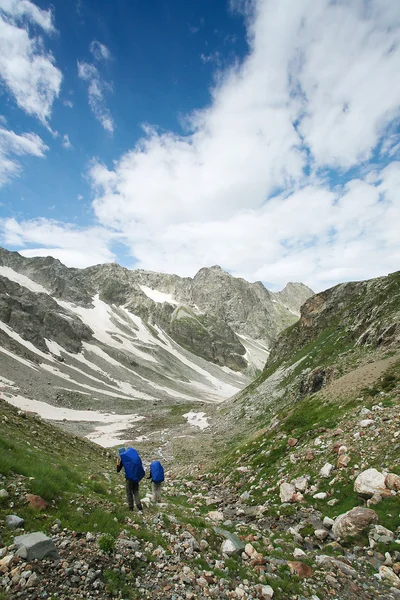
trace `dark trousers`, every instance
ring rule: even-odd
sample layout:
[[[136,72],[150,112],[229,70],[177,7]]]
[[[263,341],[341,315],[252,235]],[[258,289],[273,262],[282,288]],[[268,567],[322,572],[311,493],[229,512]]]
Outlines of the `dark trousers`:
[[[134,481],[130,479],[126,479],[126,492],[127,502],[130,510],[133,510],[134,506],[134,501],[138,510],[142,510],[142,505],[140,500],[139,491],[139,483]]]

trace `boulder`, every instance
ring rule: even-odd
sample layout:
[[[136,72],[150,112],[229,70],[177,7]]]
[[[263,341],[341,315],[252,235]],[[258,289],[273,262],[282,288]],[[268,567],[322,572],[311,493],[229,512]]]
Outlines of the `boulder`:
[[[48,504],[44,499],[37,495],[31,494],[27,494],[25,498],[31,508],[32,508],[39,511],[45,510],[48,506]]]
[[[385,479],[385,484],[388,489],[391,490],[399,491],[400,489],[400,476],[399,476],[394,473],[388,473]]]
[[[19,517],[16,515],[7,515],[6,518],[6,524],[10,529],[14,529],[21,528],[24,526],[24,519]]]
[[[207,513],[207,517],[212,521],[215,523],[221,523],[223,520],[224,522],[224,516],[222,512],[220,511],[211,511]]]
[[[325,529],[316,529],[314,532],[315,537],[321,541],[323,541],[327,538],[329,534],[327,530]]]
[[[344,468],[348,466],[351,460],[351,457],[347,454],[340,454],[337,461],[337,468]]]
[[[306,451],[305,460],[309,462],[313,460],[314,459],[314,455],[312,451],[312,450],[309,449]]]
[[[400,580],[399,578],[390,567],[386,566],[381,566],[379,569],[379,574],[383,580],[386,580],[391,586],[399,588],[400,586]]]
[[[225,538],[225,540],[222,544],[221,549],[222,552],[230,556],[236,554],[240,554],[245,550],[245,545],[240,538],[236,535],[228,531],[218,527],[214,527],[215,533]],[[228,544],[224,542],[231,542]]]
[[[373,419],[363,419],[365,420],[361,420],[360,423],[359,423],[362,428],[366,428],[375,423]]]
[[[297,445],[298,441],[298,439],[294,438],[289,438],[287,443],[288,443],[289,448],[290,447],[295,447]]]
[[[390,530],[380,525],[376,525],[371,528],[368,537],[369,537],[370,547],[375,547],[376,543],[384,543],[388,544],[394,540],[394,533]]]
[[[292,574],[296,575],[300,579],[309,578],[313,576],[313,572],[310,566],[300,561],[286,561]]]
[[[320,472],[320,476],[324,478],[329,478],[331,475],[334,468],[333,464],[327,463],[321,468]]]
[[[265,600],[269,600],[273,598],[274,594],[274,592],[273,588],[269,585],[261,585],[260,588],[260,593],[263,598],[265,598]]]
[[[374,510],[362,507],[356,507],[351,510],[341,515],[339,515],[335,521],[332,529],[334,537],[338,539],[343,539],[356,536],[362,533],[372,524],[378,522],[378,516]]]
[[[296,491],[304,493],[306,491],[308,484],[308,477],[304,475],[295,479],[291,482],[295,487]]]
[[[293,500],[293,496],[295,495],[296,491],[295,486],[289,483],[284,483],[280,485],[280,499],[282,503],[286,503],[294,501]]]
[[[375,494],[380,494],[382,497],[390,495],[390,493],[385,484],[385,476],[376,469],[374,468],[370,468],[359,474],[356,479],[354,485],[354,490],[362,497],[367,499],[372,497]]]
[[[0,489],[0,499],[5,499],[9,498],[9,494],[6,489]]]
[[[47,556],[58,559],[59,557],[57,550],[52,539],[47,537],[43,532],[36,532],[28,534],[14,537],[14,543],[18,549],[16,555],[21,557],[29,561],[36,559],[40,560]]]
[[[316,563],[322,568],[329,570],[337,570],[348,577],[352,577],[357,578],[358,575],[356,570],[347,563],[344,558],[340,557],[336,558],[332,556],[324,555],[317,555],[315,559]]]

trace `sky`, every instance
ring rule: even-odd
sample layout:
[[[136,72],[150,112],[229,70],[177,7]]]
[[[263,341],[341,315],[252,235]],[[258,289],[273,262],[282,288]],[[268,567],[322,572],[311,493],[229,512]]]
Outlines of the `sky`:
[[[216,265],[250,281],[261,281],[270,289],[279,290],[289,281],[300,281],[319,291],[344,281],[365,279],[388,274],[400,268],[400,3],[391,0],[137,0],[0,0],[0,245],[29,257],[53,255],[68,266],[81,267],[113,261],[128,267],[193,276],[201,267]]]

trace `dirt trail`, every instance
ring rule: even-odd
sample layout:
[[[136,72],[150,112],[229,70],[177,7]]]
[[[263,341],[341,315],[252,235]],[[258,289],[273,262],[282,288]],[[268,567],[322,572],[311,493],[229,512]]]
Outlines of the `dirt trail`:
[[[320,393],[322,397],[330,395],[340,396],[359,391],[372,384],[390,367],[400,360],[400,354],[396,354],[395,356],[365,364],[361,366],[333,381]]]

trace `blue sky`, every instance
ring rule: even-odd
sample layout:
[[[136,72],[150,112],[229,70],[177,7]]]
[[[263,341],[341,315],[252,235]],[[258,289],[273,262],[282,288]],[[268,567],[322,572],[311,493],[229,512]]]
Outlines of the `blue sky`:
[[[217,264],[234,274],[278,289],[290,280],[301,280],[317,290],[341,281],[382,275],[399,268],[400,98],[400,5],[382,0],[311,3],[307,0],[251,0],[247,2],[218,0],[114,0],[44,1],[0,0],[0,243],[27,256],[52,254],[72,267],[114,261],[130,267],[192,275],[202,266]]]

